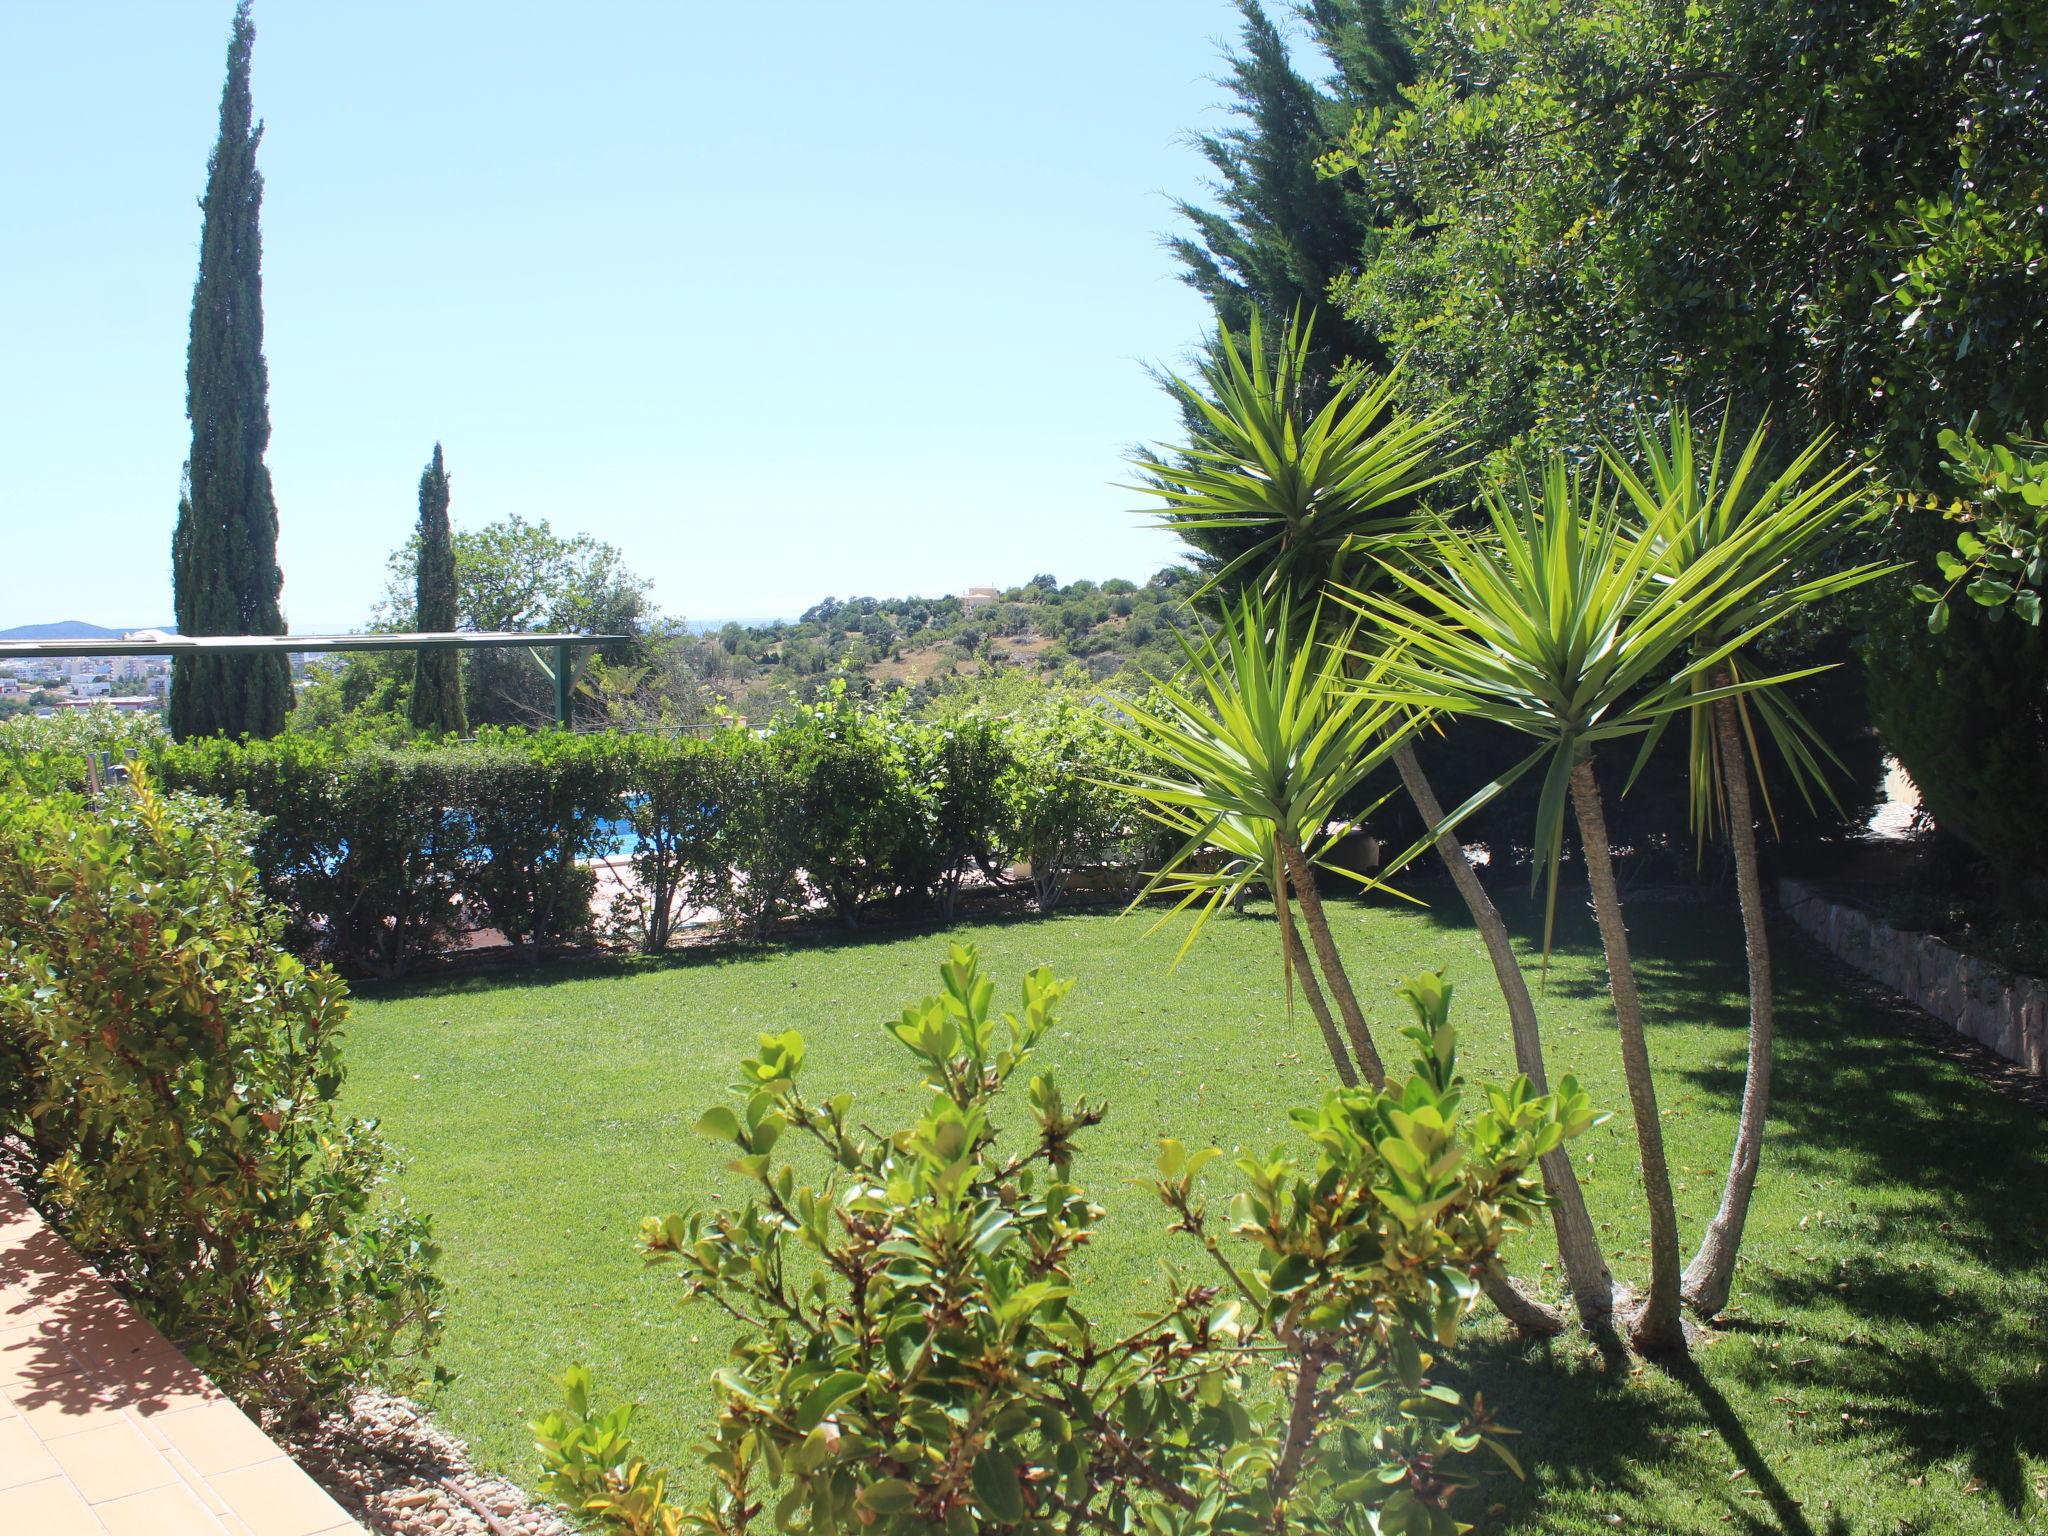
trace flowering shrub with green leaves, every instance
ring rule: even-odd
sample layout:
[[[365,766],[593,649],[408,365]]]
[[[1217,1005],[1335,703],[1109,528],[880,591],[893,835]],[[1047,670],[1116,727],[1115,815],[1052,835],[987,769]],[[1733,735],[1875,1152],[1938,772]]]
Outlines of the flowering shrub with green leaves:
[[[633,1446],[630,1408],[593,1409],[587,1372],[567,1374],[568,1404],[535,1425],[551,1491],[616,1531],[724,1536],[763,1531],[915,1533],[1246,1532],[1452,1536],[1457,1495],[1475,1479],[1466,1458],[1484,1449],[1515,1465],[1482,1401],[1466,1401],[1433,1371],[1479,1294],[1477,1276],[1542,1201],[1535,1159],[1596,1120],[1575,1082],[1538,1097],[1524,1080],[1478,1093],[1460,1080],[1447,981],[1425,972],[1400,988],[1413,1012],[1414,1075],[1389,1089],[1341,1088],[1292,1116],[1304,1146],[1235,1158],[1239,1186],[1224,1217],[1211,1212],[1202,1179],[1221,1151],[1162,1141],[1153,1186],[1201,1272],[1174,1276],[1163,1308],[1127,1329],[1096,1325],[1075,1263],[1103,1216],[1074,1178],[1078,1140],[1105,1112],[1031,1066],[1070,987],[1041,968],[1025,976],[1017,1010],[998,1014],[972,948],[952,948],[941,989],[887,1025],[930,1091],[921,1114],[889,1133],[867,1129],[846,1093],[814,1098],[798,1086],[806,1050],[797,1032],[762,1036],[728,1103],[710,1109],[698,1129],[734,1147],[735,1166],[758,1186],[746,1205],[649,1219],[641,1237],[649,1261],[678,1266],[686,1289],[743,1325],[729,1365],[714,1375],[719,1419],[704,1452],[710,1491],[685,1502]],[[1004,1093],[1024,1080],[1023,1124]]]
[[[0,792],[0,1130],[17,1136],[30,1157],[29,1191],[59,1231],[178,1345],[246,1406],[291,1413],[311,1407],[431,1346],[439,1330],[439,1290],[429,1225],[385,1189],[394,1161],[372,1126],[339,1113],[346,989],[330,969],[310,969],[281,948],[281,916],[263,897],[247,849],[253,818],[213,801],[159,795],[138,768],[134,785],[103,797]]]
[[[1938,589],[1924,582],[1913,587],[1915,597],[1930,605],[1929,629],[1938,634],[1948,628],[1950,603],[1959,589],[1994,619],[2009,609],[2021,622],[2039,627],[2042,611],[2041,591],[2048,574],[2048,442],[2018,437],[2003,445],[1979,442],[1973,428],[1963,433],[1945,429],[1938,439],[1947,458],[1945,465],[1960,493],[1944,505],[1937,495],[1923,498],[1928,508],[1943,507],[1943,516],[1960,525],[1953,550],[1940,550],[1933,556],[1946,586]]]

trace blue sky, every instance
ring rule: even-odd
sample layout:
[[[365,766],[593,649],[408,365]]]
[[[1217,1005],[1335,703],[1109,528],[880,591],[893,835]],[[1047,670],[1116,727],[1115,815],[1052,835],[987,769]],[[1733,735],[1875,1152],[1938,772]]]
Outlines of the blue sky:
[[[1227,0],[703,4],[258,1],[254,86],[264,137],[267,335],[286,618],[301,633],[360,625],[414,516],[417,475],[437,438],[447,446],[458,526],[517,512],[620,544],[667,612],[698,618],[789,614],[826,595],[929,593],[1032,576],[1144,577],[1175,554],[1117,486],[1125,446],[1175,429],[1145,364],[1184,360],[1204,317],[1159,241],[1173,226],[1170,196],[1197,192],[1205,170],[1185,132],[1221,124],[1218,46],[1236,30]],[[170,615],[168,548],[185,440],[183,365],[205,160],[214,132],[231,0],[0,1],[0,182],[11,228],[0,249],[8,322],[0,376],[0,626],[64,618],[139,625]]]

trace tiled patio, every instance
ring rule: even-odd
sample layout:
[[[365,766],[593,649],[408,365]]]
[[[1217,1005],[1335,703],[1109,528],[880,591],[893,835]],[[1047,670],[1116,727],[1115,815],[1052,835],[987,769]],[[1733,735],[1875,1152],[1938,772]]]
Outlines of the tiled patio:
[[[0,1180],[0,1536],[365,1536],[360,1526],[157,1332],[91,1271],[10,1186]]]

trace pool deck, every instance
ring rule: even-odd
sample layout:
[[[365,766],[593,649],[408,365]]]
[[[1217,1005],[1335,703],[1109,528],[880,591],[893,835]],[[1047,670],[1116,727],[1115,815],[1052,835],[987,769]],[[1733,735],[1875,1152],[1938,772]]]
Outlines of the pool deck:
[[[366,1536],[362,1528],[200,1372],[84,1263],[7,1182],[0,1179],[0,1533],[12,1536]]]

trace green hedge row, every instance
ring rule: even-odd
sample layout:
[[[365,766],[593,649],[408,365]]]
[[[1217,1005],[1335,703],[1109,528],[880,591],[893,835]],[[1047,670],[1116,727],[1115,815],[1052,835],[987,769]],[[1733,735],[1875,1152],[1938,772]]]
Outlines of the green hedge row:
[[[287,915],[289,940],[300,953],[381,978],[401,975],[472,927],[491,927],[534,956],[593,937],[593,858],[616,855],[631,862],[639,889],[612,907],[606,936],[660,951],[690,909],[715,908],[729,936],[754,940],[782,916],[820,907],[851,927],[882,903],[952,914],[964,884],[1029,865],[1029,893],[1042,910],[1057,905],[1077,869],[1134,871],[1150,852],[1126,801],[1095,781],[1115,771],[1120,745],[1086,706],[1056,700],[1023,721],[974,716],[937,724],[834,694],[784,715],[764,737],[737,728],[708,738],[490,730],[467,742],[397,745],[372,739],[289,735],[269,741],[143,742],[140,752],[164,786],[244,805],[261,817],[252,852],[268,894]],[[88,743],[64,741],[57,756],[16,753],[16,774],[44,781],[78,779]]]

